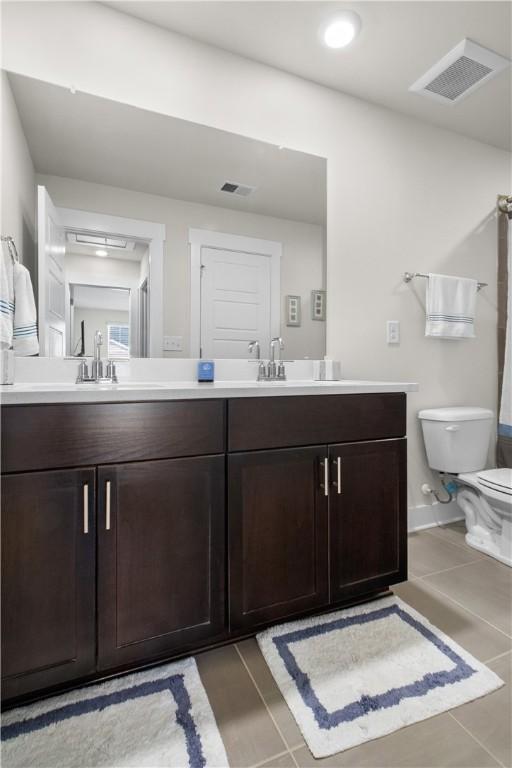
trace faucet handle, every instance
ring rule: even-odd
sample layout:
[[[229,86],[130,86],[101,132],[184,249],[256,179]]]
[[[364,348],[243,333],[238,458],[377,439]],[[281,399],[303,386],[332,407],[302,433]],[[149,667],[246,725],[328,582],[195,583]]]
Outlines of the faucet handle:
[[[106,373],[106,377],[110,379],[113,383],[117,383],[116,367],[115,363],[111,360],[107,361]]]
[[[259,361],[258,370],[258,375],[257,380],[260,381],[266,380],[267,376],[267,370],[264,361]]]
[[[77,376],[76,383],[80,383],[89,379],[89,374],[88,367],[86,359],[82,359],[79,364],[79,367]]]

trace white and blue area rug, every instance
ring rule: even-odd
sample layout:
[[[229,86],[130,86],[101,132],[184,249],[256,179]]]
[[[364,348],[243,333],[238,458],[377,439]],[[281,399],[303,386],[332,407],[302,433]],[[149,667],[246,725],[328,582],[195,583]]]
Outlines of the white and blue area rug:
[[[194,658],[185,660],[74,691],[5,713],[2,719],[2,768],[86,768],[105,766],[112,768],[144,768],[203,768],[228,766],[225,750],[205,691],[200,679]]]
[[[382,736],[484,695],[502,686],[503,682],[489,669],[475,659],[411,608],[396,598],[390,597],[360,606],[271,628],[258,635],[257,640],[267,663],[314,757],[324,757]]]

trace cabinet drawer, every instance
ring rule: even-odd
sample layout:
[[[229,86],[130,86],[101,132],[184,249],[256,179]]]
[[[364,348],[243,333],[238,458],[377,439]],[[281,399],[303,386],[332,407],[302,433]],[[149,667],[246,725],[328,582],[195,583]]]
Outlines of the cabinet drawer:
[[[2,472],[12,472],[145,460],[220,453],[225,451],[225,402],[220,400],[173,402],[113,403],[7,406],[2,409]]]
[[[228,450],[232,452],[273,448],[356,441],[400,437],[406,434],[406,397],[404,393],[386,393],[381,394],[316,395],[283,397],[245,398],[229,401]]]

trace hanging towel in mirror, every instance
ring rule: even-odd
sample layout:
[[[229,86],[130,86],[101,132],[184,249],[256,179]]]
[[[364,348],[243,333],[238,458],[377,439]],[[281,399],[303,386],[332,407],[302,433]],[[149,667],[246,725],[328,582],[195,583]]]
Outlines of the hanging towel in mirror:
[[[2,349],[10,349],[13,344],[14,293],[13,272],[13,262],[6,243],[2,241],[2,246],[0,258],[0,345]]]
[[[425,336],[452,339],[475,338],[474,323],[476,299],[478,282],[474,279],[429,273],[426,300],[426,323]]]
[[[13,344],[15,356],[30,356],[39,354],[39,346],[37,330],[37,316],[31,279],[28,270],[21,264],[17,262],[13,266],[14,298],[14,315]]]

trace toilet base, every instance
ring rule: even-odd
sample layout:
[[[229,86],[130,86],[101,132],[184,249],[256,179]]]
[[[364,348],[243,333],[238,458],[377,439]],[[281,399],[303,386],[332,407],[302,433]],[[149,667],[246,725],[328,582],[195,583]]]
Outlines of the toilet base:
[[[467,544],[474,549],[490,556],[512,568],[512,509],[499,511],[491,507],[484,496],[475,489],[463,484],[457,494],[457,504],[464,513],[467,532],[465,538]]]
[[[466,543],[473,548],[494,558],[512,568],[512,556],[508,557],[500,552],[496,544],[488,544],[482,541],[477,537],[468,532],[465,537]]]

